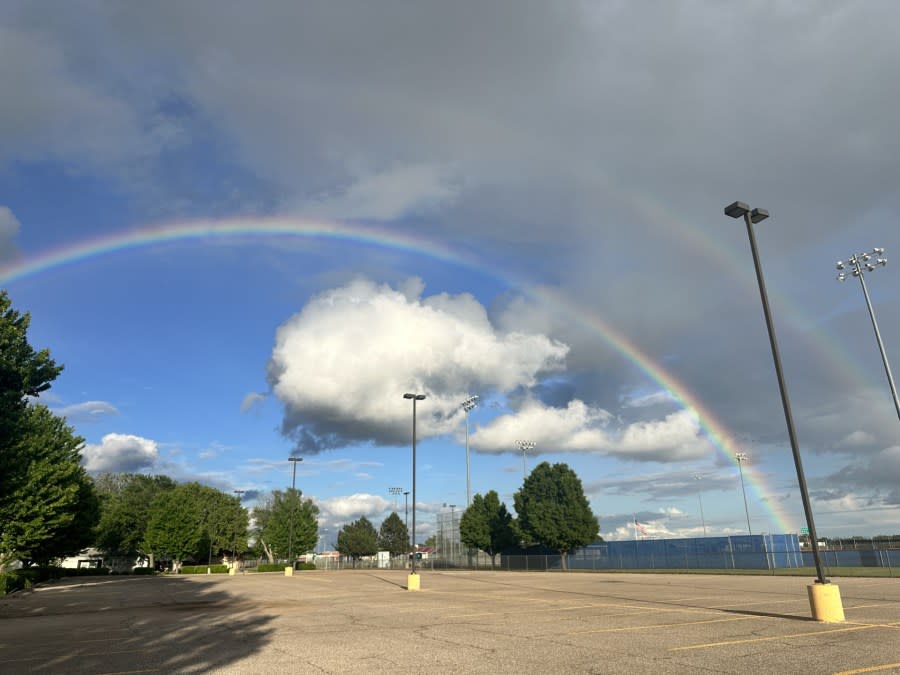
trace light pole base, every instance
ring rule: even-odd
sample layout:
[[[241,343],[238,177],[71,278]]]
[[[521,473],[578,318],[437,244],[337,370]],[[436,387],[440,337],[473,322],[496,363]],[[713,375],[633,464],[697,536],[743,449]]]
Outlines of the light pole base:
[[[839,588],[836,584],[828,583],[814,583],[807,587],[809,600],[813,619],[821,622],[832,623],[843,623],[845,619]]]
[[[420,575],[411,573],[408,576],[407,591],[420,591]]]
[[[233,575],[232,576],[236,575],[237,568],[236,565],[232,565],[229,569],[229,575]]]
[[[291,566],[286,566],[284,569],[284,575],[287,577],[293,576],[293,567]]]

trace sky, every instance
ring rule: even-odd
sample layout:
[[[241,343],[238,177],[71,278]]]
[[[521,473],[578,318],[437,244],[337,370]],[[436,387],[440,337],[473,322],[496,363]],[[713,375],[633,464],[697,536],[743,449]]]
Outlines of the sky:
[[[332,546],[341,525],[366,515],[377,526],[392,510],[411,520],[412,490],[412,406],[403,393],[426,394],[416,407],[416,539],[423,543],[441,513],[458,517],[471,493],[495,490],[510,508],[524,477],[538,462],[564,462],[578,474],[605,538],[658,537],[763,533],[799,532],[806,524],[746,229],[722,210],[736,199],[771,212],[755,230],[817,530],[820,536],[900,534],[900,424],[859,280],[836,281],[836,261],[878,247],[897,252],[900,187],[899,5],[891,2],[467,2],[262,2],[55,3],[11,0],[0,5],[0,279],[17,310],[31,313],[30,343],[48,349],[65,370],[40,401],[65,417],[85,441],[82,457],[88,472],[130,471],[198,481],[240,495],[247,508],[292,483],[319,506],[323,548]],[[891,262],[865,275],[887,356],[900,361],[900,283]],[[476,394],[479,405],[466,416],[460,403]]]

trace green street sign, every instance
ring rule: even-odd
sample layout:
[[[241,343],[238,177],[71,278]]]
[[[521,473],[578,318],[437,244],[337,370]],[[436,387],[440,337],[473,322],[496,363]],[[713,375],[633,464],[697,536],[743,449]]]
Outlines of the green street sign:
[[[809,533],[809,529],[806,527],[804,527],[800,529],[800,533],[806,535],[810,534]]]

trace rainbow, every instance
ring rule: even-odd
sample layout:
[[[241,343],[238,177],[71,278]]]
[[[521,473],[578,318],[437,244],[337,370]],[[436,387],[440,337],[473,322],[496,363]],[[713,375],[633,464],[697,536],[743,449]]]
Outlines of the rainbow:
[[[594,312],[574,303],[561,293],[547,288],[534,288],[479,261],[473,256],[423,238],[404,235],[381,228],[353,224],[285,218],[239,219],[223,221],[198,221],[160,225],[109,235],[63,247],[0,267],[0,284],[7,285],[50,270],[122,251],[177,242],[248,237],[325,239],[350,241],[398,251],[425,255],[434,259],[487,273],[512,287],[522,289],[531,299],[561,307],[574,319],[599,336],[659,386],[667,391],[681,406],[694,412],[705,435],[727,460],[737,467],[738,444],[726,427],[685,385]],[[774,532],[795,532],[791,519],[781,510],[780,501],[773,498],[762,474],[751,465],[743,468],[747,481],[771,516]]]

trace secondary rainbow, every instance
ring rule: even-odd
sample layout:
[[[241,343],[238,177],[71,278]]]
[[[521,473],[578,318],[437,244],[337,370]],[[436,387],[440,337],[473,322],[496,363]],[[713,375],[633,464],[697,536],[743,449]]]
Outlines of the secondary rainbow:
[[[0,283],[7,284],[37,275],[48,270],[126,250],[182,241],[252,237],[294,237],[351,241],[406,252],[419,254],[486,273],[540,301],[563,307],[575,319],[597,334],[657,384],[669,392],[680,405],[694,412],[703,431],[720,453],[736,466],[737,443],[725,425],[680,381],[595,313],[584,307],[576,305],[561,293],[545,288],[531,288],[528,284],[478,260],[474,255],[457,251],[429,240],[370,226],[289,218],[249,219],[202,221],[159,225],[106,236],[60,248],[37,256],[0,267]],[[793,532],[792,521],[779,507],[780,502],[772,497],[761,473],[751,466],[745,466],[744,471],[749,483],[772,518],[773,531]]]

